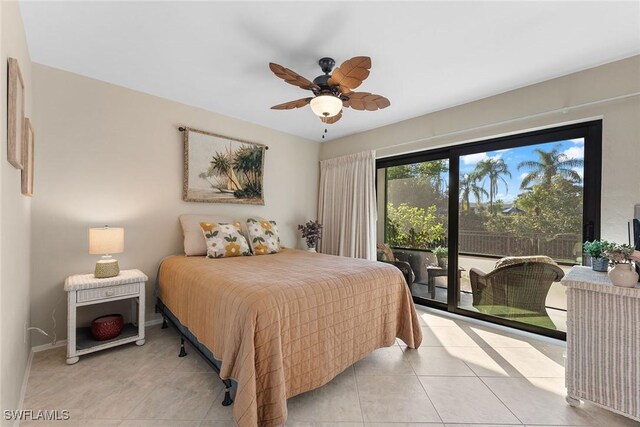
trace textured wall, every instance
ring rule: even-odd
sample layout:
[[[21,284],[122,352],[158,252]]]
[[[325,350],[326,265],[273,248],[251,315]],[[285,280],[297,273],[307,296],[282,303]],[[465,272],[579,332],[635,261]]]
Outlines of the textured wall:
[[[21,194],[21,172],[6,161],[7,131],[7,58],[12,57],[18,59],[25,86],[25,115],[32,118],[31,97],[32,90],[31,71],[31,64],[18,3],[13,1],[1,1],[0,6],[1,49],[0,70],[1,79],[0,86],[0,148],[2,146],[0,164],[0,288],[0,402],[2,409],[17,409],[23,378],[29,354],[29,342],[24,343],[24,325],[29,322],[30,278],[30,257],[31,199]]]
[[[277,220],[285,246],[300,246],[296,225],[316,216],[319,144],[242,121],[34,63],[33,70],[35,104],[39,119],[35,133],[42,135],[37,144],[36,155],[35,195],[33,202],[32,322],[38,326],[49,327],[51,309],[58,307],[58,337],[65,338],[66,300],[61,300],[64,278],[71,274],[92,272],[97,257],[88,255],[88,227],[106,225],[125,227],[125,252],[116,256],[122,268],[139,268],[151,278],[147,286],[147,319],[155,318],[153,290],[158,265],[163,256],[182,252],[182,236],[177,216],[183,213],[208,213],[242,218],[258,215]],[[266,206],[190,203],[182,202],[183,153],[182,134],[177,129],[180,124],[246,140],[267,144],[264,185]],[[78,313],[86,321],[113,308],[99,308]]]

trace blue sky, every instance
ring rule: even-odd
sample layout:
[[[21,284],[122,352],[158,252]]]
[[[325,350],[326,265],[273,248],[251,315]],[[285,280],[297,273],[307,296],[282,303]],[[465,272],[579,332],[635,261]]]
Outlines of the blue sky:
[[[560,151],[564,153],[571,158],[583,159],[584,155],[584,138],[568,140],[522,147],[461,156],[460,161],[460,171],[461,175],[472,172],[475,166],[479,161],[490,158],[502,158],[506,163],[512,175],[512,178],[504,177],[507,182],[507,186],[500,182],[497,198],[507,202],[512,202],[520,192],[520,185],[523,178],[528,172],[525,170],[518,170],[517,165],[524,160],[536,160],[537,156],[532,150],[539,149],[550,151],[555,145],[560,145]],[[574,169],[583,177],[583,167]],[[488,190],[488,182],[484,182],[484,187]]]

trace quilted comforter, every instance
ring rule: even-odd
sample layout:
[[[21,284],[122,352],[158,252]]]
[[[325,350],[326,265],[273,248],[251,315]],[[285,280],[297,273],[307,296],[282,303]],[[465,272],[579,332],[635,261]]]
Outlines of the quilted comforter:
[[[270,255],[215,259],[179,256],[169,257],[162,263],[159,274],[159,297],[178,319],[221,361],[221,378],[235,380],[238,384],[233,411],[238,426],[279,426],[285,423],[287,416],[286,398],[323,386],[348,367],[378,348],[393,345],[397,336],[413,349],[421,344],[421,330],[409,290],[400,271],[391,265],[377,262],[286,249],[279,253]]]

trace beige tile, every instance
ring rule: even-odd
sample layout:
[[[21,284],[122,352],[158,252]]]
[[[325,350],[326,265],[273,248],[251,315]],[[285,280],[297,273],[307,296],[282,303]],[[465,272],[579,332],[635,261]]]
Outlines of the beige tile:
[[[339,427],[363,427],[364,424],[361,422],[318,422],[296,421],[287,421],[286,427],[334,427],[332,426]]]
[[[475,376],[474,372],[461,360],[452,355],[451,351],[454,347],[447,348],[441,347],[422,347],[415,350],[406,350],[405,353],[409,362],[417,375],[454,376]],[[458,347],[464,351],[470,350],[470,347]]]
[[[168,419],[203,420],[212,404],[213,400],[220,392],[223,386],[216,374],[181,372],[174,372],[150,393],[132,410],[126,419]]]
[[[63,420],[57,421],[47,421],[37,420],[21,422],[19,427],[42,427],[53,426],[76,427],[116,427],[120,425],[121,420],[75,420],[72,419],[64,421]]]
[[[224,398],[225,391],[223,387],[218,394],[213,400],[212,404],[204,418],[205,420],[220,421],[226,421],[233,420],[233,405],[225,406],[221,404]]]
[[[418,317],[419,317],[423,326],[427,326],[431,327],[436,326],[458,326],[455,319],[449,317],[437,315],[433,313],[429,312],[421,311],[417,310]]]
[[[522,424],[462,424],[454,423],[456,424],[447,423],[443,426],[446,427],[522,427]],[[538,427],[544,427],[542,426],[535,426]]]
[[[501,376],[518,377],[523,376],[511,365],[494,349],[490,347],[449,347],[445,349],[449,352],[450,356],[464,363],[478,376]]]
[[[446,422],[445,427],[522,427],[522,424],[460,424],[456,423],[456,424],[447,423]],[[536,426],[539,427],[544,427],[542,426]]]
[[[439,346],[442,347],[456,346],[469,347],[478,347],[478,344],[461,328],[457,326],[435,326],[431,327],[423,327],[422,329],[423,335],[422,346],[427,347]]]
[[[592,419],[583,409],[570,407],[565,401],[566,392],[563,378],[481,378],[487,385],[502,401],[523,423],[536,424],[581,425],[588,424]]]
[[[365,422],[440,422],[440,419],[416,376],[364,376],[357,378],[359,395]]]
[[[96,383],[96,387],[100,387],[100,394],[98,400],[92,403],[87,402],[83,407],[84,413],[83,417],[87,419],[97,418],[124,419],[151,392],[163,384],[164,378],[158,375],[151,375],[143,370],[129,375],[124,375],[120,374],[113,377],[115,381],[115,385],[105,386],[103,382]]]
[[[187,347],[187,357],[179,358],[179,362],[174,371],[181,372],[201,372],[208,373],[215,372],[210,364],[195,350],[189,344]]]
[[[640,422],[633,420],[632,419],[610,411],[588,402],[583,402],[579,407],[579,409],[583,410],[591,416],[592,420],[590,425],[594,427],[598,426],[617,427],[636,427],[640,426]]]
[[[508,348],[495,348],[495,350],[503,359],[507,363],[515,369],[521,375],[528,378],[537,377],[564,378],[565,374],[565,370],[563,364],[540,350],[535,348]]]
[[[435,377],[421,376],[419,378],[443,422],[448,423],[486,423],[509,424],[519,424],[520,422],[482,382],[478,377]]]
[[[201,427],[236,427],[235,421],[218,421],[204,420],[198,425]]]
[[[201,422],[200,421],[178,420],[123,420],[117,427],[199,427]]]
[[[356,384],[355,374],[353,368],[349,368],[322,387],[293,397],[287,400],[288,420],[295,421],[336,422],[362,422],[362,417]]]
[[[526,338],[514,334],[510,334],[495,330],[492,330],[488,328],[475,326],[471,326],[465,329],[471,334],[475,334],[480,341],[479,346],[500,347],[519,347],[532,348],[530,343]]]
[[[112,375],[108,372],[95,372],[91,375],[87,375],[86,371],[80,370],[75,370],[68,373],[35,372],[30,376],[29,383],[31,390],[27,391],[23,405],[25,409],[66,409],[70,411],[73,418],[81,417],[85,418],[84,410],[99,403],[101,399],[120,389],[120,380],[117,369]]]
[[[384,422],[382,423],[365,423],[364,427],[442,427],[445,426],[441,423],[398,423],[390,422],[388,423]]]
[[[55,371],[65,367],[66,366],[66,346],[62,346],[60,347],[56,347],[48,350],[40,351],[34,353],[31,368],[31,370],[35,372],[44,371]]]
[[[354,364],[355,370],[357,376],[368,375],[414,375],[414,372],[403,350],[398,346],[391,346],[393,347],[382,348],[375,351],[365,358],[359,361]]]

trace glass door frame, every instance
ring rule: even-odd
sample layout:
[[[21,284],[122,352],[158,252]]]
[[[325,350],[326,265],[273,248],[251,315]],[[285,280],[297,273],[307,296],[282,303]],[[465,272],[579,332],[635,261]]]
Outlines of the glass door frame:
[[[377,159],[376,170],[393,166],[403,165],[433,160],[449,160],[448,250],[448,270],[447,303],[413,296],[414,303],[485,321],[566,341],[566,332],[544,328],[539,326],[523,323],[466,309],[458,306],[460,284],[458,279],[459,219],[459,181],[460,157],[466,155],[547,143],[584,137],[583,223],[582,241],[600,239],[600,215],[602,171],[602,120],[595,120],[499,137],[430,150]],[[385,182],[385,203],[387,186]],[[386,220],[386,202],[384,218]]]

